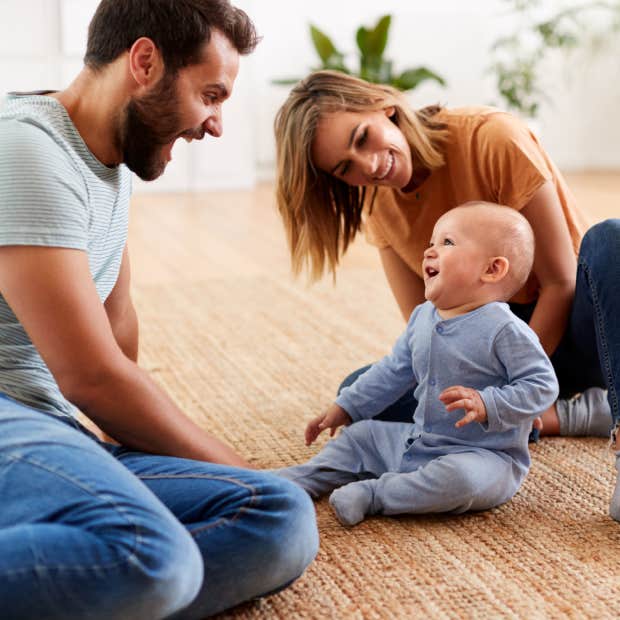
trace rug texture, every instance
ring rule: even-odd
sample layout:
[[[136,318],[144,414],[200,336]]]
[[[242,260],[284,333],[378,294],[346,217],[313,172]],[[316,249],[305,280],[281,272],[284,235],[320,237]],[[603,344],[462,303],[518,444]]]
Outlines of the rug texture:
[[[274,596],[242,606],[220,618],[250,619],[515,618],[618,618],[620,614],[620,525],[606,515],[614,481],[613,461],[604,440],[552,438],[532,447],[532,471],[514,500],[494,510],[461,516],[373,517],[351,530],[338,524],[325,499],[316,504],[322,546],[317,559],[293,586]],[[286,263],[279,274],[266,274],[244,265],[232,278],[227,257],[228,277],[217,278],[217,265],[210,264],[210,276],[177,277],[161,254],[161,272],[150,281],[145,275],[135,284],[134,297],[141,321],[141,363],[188,414],[202,426],[230,443],[258,467],[271,468],[302,462],[315,454],[326,439],[307,449],[302,437],[306,422],[332,401],[339,382],[346,374],[386,353],[403,326],[381,276],[368,278],[368,269],[351,267],[334,287],[329,281],[309,289],[286,278]],[[221,247],[213,256],[223,256]]]

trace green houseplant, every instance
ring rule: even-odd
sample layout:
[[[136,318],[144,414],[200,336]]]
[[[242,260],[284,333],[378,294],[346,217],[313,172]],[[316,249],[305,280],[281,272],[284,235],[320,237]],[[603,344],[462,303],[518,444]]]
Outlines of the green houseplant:
[[[620,24],[620,2],[603,2],[595,1],[569,4],[563,8],[542,16],[539,9],[544,8],[541,0],[505,0],[516,19],[517,26],[512,33],[495,41],[490,50],[493,60],[490,70],[495,76],[497,90],[506,108],[515,111],[524,117],[532,119],[537,117],[541,102],[549,100],[542,85],[541,63],[553,50],[570,51],[589,42],[602,43],[610,31],[617,31]],[[596,33],[588,27],[587,18],[596,12],[603,16],[605,26]]]
[[[356,41],[359,54],[359,66],[354,70],[347,66],[344,53],[338,49],[328,35],[314,25],[310,23],[310,34],[313,45],[321,64],[312,70],[331,69],[354,75],[371,82],[389,84],[403,91],[413,89],[426,80],[432,80],[444,86],[445,80],[438,74],[426,67],[422,66],[408,69],[398,73],[394,73],[392,60],[385,58],[384,53],[388,41],[391,22],[391,15],[383,15],[372,28],[361,26],[356,31]],[[294,84],[299,79],[277,79],[273,83],[284,84]]]

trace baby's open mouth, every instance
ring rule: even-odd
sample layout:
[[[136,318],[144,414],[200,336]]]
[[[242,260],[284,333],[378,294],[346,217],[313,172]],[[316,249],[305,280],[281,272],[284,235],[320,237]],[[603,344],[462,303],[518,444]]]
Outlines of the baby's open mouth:
[[[425,270],[426,275],[430,278],[434,277],[435,276],[439,273],[438,270],[435,269],[431,267],[426,267]]]

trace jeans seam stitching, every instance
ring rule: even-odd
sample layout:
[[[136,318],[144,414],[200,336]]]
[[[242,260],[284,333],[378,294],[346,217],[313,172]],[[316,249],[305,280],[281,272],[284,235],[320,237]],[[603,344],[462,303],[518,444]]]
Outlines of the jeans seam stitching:
[[[15,569],[11,569],[7,571],[0,572],[3,576],[15,574],[32,570],[61,571],[65,572],[104,569],[112,568],[131,563],[136,560],[137,556],[136,554],[142,540],[140,530],[140,526],[128,518],[124,510],[115,503],[109,499],[105,499],[82,482],[73,478],[66,473],[49,467],[39,461],[14,455],[5,455],[5,459],[26,463],[60,477],[92,496],[97,498],[115,509],[116,512],[133,528],[135,541],[133,546],[130,550],[126,557],[119,561],[106,564],[99,564],[70,566],[58,565],[53,567],[45,566],[40,566],[36,563],[31,567]]]
[[[181,478],[218,480],[232,483],[251,491],[251,497],[248,504],[239,509],[232,518],[223,517],[212,523],[193,529],[186,527],[190,535],[194,536],[208,530],[216,527],[220,525],[233,523],[239,519],[241,515],[256,505],[258,497],[256,488],[252,485],[231,477],[206,474],[158,474],[137,476],[142,480],[155,479],[177,479]]]
[[[606,332],[606,325],[602,313],[596,289],[593,285],[589,265],[582,259],[579,261],[584,271],[589,290],[592,297],[593,306],[595,310],[595,324],[597,328],[598,339],[601,345],[601,351],[604,364],[603,371],[607,380],[607,388],[612,396],[611,400],[615,406],[612,406],[612,417],[615,418],[614,413],[618,414],[618,398],[613,381],[613,373],[611,369],[608,344],[604,335]]]

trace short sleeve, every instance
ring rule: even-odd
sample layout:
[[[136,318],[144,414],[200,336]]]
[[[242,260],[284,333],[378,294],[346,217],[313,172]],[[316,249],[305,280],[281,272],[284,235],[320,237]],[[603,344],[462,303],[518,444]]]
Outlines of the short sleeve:
[[[524,123],[519,119],[506,113],[497,113],[489,116],[479,129],[475,138],[481,166],[497,202],[515,209],[520,210],[530,201],[536,191],[547,181],[552,179],[553,175],[545,159],[543,151],[536,139]]]
[[[55,141],[52,136],[34,123],[23,120],[0,120],[0,231],[0,245],[31,245],[64,247],[86,250],[88,242],[88,194],[84,181],[68,155]]]

